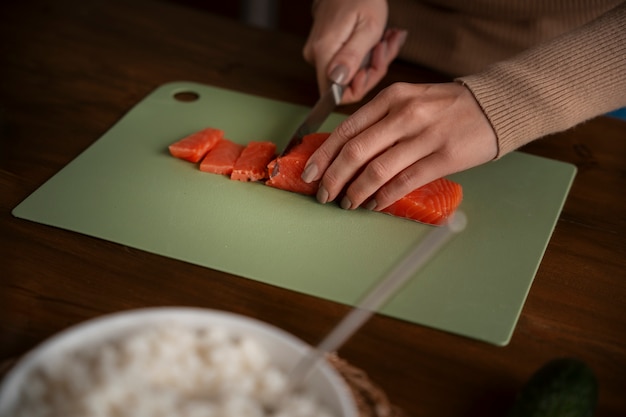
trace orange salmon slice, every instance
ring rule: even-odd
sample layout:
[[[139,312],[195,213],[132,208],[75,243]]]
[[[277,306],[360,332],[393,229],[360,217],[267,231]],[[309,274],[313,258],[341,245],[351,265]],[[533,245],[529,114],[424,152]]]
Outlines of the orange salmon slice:
[[[217,143],[224,136],[224,131],[219,129],[207,128],[191,134],[170,145],[169,150],[172,156],[195,163],[200,161]]]
[[[231,175],[234,167],[235,163],[241,154],[245,146],[224,138],[219,140],[217,144],[209,151],[200,164],[199,169],[204,172],[226,175]]]
[[[248,181],[260,181],[268,178],[267,165],[274,158],[276,151],[276,146],[273,142],[263,141],[258,142],[252,141],[242,151],[233,168],[231,175],[231,179],[247,182]]]

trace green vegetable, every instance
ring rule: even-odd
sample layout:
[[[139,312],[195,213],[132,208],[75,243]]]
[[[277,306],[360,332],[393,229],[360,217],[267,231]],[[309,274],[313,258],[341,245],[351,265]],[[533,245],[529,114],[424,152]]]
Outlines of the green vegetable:
[[[598,383],[593,371],[584,363],[576,359],[566,358],[551,360],[537,371],[524,386],[507,417],[592,417],[596,407],[598,396]]]

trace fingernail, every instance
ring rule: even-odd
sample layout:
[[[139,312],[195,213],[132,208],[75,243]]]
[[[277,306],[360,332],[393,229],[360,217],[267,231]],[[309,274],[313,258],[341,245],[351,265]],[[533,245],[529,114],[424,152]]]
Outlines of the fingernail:
[[[318,169],[316,165],[314,164],[308,164],[310,165],[306,166],[301,176],[301,178],[304,182],[309,183],[313,181],[314,180],[318,173]]]
[[[324,204],[328,201],[329,195],[329,194],[326,189],[322,186],[320,186],[317,193],[316,197],[319,202],[323,204]]]
[[[347,210],[351,208],[352,204],[350,200],[346,197],[343,197],[340,203],[341,208]]]
[[[368,210],[373,210],[376,208],[377,204],[377,203],[375,199],[372,199],[363,207]]]
[[[340,64],[335,67],[331,72],[329,76],[330,80],[336,83],[341,85],[342,84],[347,80],[349,69],[345,66]]]

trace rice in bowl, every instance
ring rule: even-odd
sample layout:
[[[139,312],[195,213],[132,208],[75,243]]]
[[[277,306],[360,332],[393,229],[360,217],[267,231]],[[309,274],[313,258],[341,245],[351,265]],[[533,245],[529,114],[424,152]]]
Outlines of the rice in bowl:
[[[241,318],[225,313],[216,313],[225,320],[214,320],[206,322],[185,320],[185,312],[194,315],[193,311],[177,311],[184,316],[168,315],[166,311],[152,311],[160,317],[140,325],[123,326],[107,336],[93,334],[94,340],[89,340],[89,334],[82,334],[83,343],[71,343],[63,347],[63,336],[53,342],[45,359],[27,358],[25,366],[16,368],[16,374],[6,376],[15,383],[3,388],[0,403],[3,416],[62,416],[67,417],[90,416],[97,417],[156,416],[211,417],[216,416],[266,417],[325,417],[346,415],[357,416],[348,391],[328,368],[316,370],[304,388],[287,394],[287,373],[306,350],[299,349],[297,356],[283,347],[277,350],[277,341],[286,335],[263,324],[243,318],[248,327],[241,328],[233,324]],[[279,335],[278,339],[268,341],[267,330]],[[15,392],[12,400],[8,400],[8,389]]]

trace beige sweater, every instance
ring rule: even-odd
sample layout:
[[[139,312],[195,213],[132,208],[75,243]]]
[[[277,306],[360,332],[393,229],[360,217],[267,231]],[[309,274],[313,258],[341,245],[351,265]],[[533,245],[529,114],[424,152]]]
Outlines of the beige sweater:
[[[414,0],[390,0],[390,26],[409,29],[409,36],[401,54],[402,58],[448,73],[471,90],[490,121],[498,137],[499,157],[537,138],[572,127],[586,120],[626,105],[626,2],[611,0],[437,0],[425,2]]]

